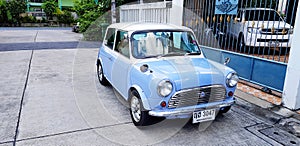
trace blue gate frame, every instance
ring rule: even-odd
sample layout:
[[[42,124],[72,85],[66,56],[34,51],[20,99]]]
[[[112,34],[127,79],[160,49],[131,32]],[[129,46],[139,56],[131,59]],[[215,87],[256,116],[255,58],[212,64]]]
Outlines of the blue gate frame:
[[[287,64],[285,63],[278,62],[257,57],[253,56],[246,55],[229,51],[213,48],[205,46],[201,46],[202,49],[208,59],[221,63],[224,63],[226,57],[231,59],[227,66],[228,66],[236,70],[241,79],[242,79],[249,82],[280,92],[284,91],[283,90],[284,83],[286,74]]]

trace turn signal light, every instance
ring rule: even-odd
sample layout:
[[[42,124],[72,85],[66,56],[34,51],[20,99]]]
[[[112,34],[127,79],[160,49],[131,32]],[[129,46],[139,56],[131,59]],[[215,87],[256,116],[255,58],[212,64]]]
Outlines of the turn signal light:
[[[161,107],[166,107],[166,103],[167,102],[163,101],[160,103]]]
[[[228,96],[232,97],[234,94],[231,90],[229,93],[228,91]]]

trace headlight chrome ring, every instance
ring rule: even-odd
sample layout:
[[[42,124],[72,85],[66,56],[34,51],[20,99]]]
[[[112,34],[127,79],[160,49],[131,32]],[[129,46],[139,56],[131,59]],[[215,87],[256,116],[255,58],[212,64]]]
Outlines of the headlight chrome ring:
[[[239,80],[239,78],[237,74],[235,73],[229,73],[226,77],[226,84],[228,87],[232,87],[236,86]]]
[[[165,97],[171,94],[172,90],[173,90],[173,86],[171,82],[168,80],[163,80],[159,82],[157,89],[159,95],[163,97]]]

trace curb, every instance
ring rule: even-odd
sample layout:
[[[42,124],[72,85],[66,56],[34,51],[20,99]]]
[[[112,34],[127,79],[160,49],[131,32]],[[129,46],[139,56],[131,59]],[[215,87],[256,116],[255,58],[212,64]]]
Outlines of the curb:
[[[236,105],[241,108],[246,110],[254,114],[258,117],[262,119],[266,119],[268,124],[273,125],[271,126],[277,127],[290,133],[300,138],[300,115],[296,112],[284,107],[280,105],[276,105],[254,96],[237,89],[235,93],[235,96],[237,100]]]
[[[250,94],[244,92],[238,89],[237,89],[235,93],[235,96],[238,98],[248,102],[255,105],[259,107],[270,111],[281,116],[286,117],[284,118],[292,117],[298,119],[296,120],[300,120],[300,115],[296,112],[287,108],[282,106],[283,105],[276,105],[262,99],[256,97]]]

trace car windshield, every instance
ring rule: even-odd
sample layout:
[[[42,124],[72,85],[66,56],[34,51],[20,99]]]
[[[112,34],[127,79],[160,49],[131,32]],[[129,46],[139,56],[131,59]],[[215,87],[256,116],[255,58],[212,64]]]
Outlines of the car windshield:
[[[172,56],[189,55],[198,55],[200,54],[200,50],[198,46],[195,38],[192,34],[191,32],[181,31],[148,31],[146,32],[136,32],[132,35],[131,39],[132,43],[132,53],[135,58],[139,58],[160,57]]]
[[[246,10],[245,17],[246,21],[282,21],[281,18],[277,12],[273,10]]]

